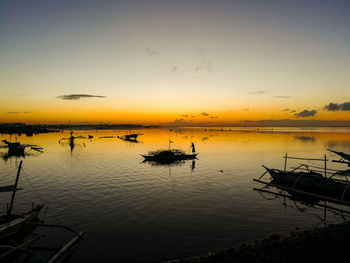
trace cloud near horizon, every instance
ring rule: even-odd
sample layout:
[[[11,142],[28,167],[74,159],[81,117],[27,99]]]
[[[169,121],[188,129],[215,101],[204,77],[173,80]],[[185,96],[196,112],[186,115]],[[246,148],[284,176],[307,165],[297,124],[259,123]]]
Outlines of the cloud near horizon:
[[[278,98],[282,98],[287,99],[292,98],[290,96],[276,95],[278,96],[274,96],[272,97]]]
[[[295,113],[295,116],[298,117],[303,118],[308,117],[315,116],[317,112],[316,110],[304,110],[298,113]]]
[[[56,98],[64,100],[78,100],[82,98],[106,98],[108,97],[99,95],[83,94],[70,94],[68,95],[61,95],[56,97]]]
[[[5,113],[9,114],[26,114],[33,113],[28,111],[19,112],[12,111],[8,112]]]
[[[254,91],[247,93],[250,95],[260,94],[264,94],[267,93],[263,90],[257,90],[259,91]]]
[[[340,104],[334,103],[330,102],[332,103],[330,103],[324,107],[325,110],[330,111],[350,111],[350,102],[345,102]]]

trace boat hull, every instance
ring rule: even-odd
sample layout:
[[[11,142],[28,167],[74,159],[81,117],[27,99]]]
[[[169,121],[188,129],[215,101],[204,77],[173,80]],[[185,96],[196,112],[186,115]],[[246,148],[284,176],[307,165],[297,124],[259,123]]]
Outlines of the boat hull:
[[[194,159],[197,157],[198,153],[194,154],[190,154],[174,155],[170,157],[161,157],[154,155],[140,155],[145,158],[146,161],[150,161],[167,162],[165,161],[172,162],[184,160],[189,160]]]
[[[32,223],[38,220],[38,217],[43,205],[37,205],[30,211],[24,214],[20,215],[3,216],[1,219],[0,228],[0,240],[3,240],[8,238],[28,228],[28,223]]]
[[[350,200],[350,190],[347,183],[339,182],[332,179],[323,177],[321,174],[313,172],[291,172],[289,171],[285,172],[281,170],[273,169],[266,168],[269,173],[273,179],[273,184],[279,184],[283,186],[312,193],[329,197],[337,199]]]

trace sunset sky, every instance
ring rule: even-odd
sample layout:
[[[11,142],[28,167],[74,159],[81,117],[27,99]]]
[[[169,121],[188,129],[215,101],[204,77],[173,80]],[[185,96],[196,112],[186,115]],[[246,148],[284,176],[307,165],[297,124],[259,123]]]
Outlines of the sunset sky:
[[[263,1],[259,0],[233,1],[228,0],[196,1],[152,0],[146,1],[74,0],[1,0],[0,5],[0,122],[53,123],[91,123],[190,124],[197,125],[206,123],[231,125],[244,121],[295,119],[300,120],[350,120],[350,1],[296,0]]]

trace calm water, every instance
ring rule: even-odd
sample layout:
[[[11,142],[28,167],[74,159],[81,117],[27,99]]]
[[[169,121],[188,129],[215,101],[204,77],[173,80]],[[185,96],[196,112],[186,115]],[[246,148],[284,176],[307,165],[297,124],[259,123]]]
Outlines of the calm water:
[[[226,248],[241,242],[263,237],[273,233],[286,233],[296,228],[310,228],[323,225],[324,210],[290,202],[284,207],[283,199],[261,194],[252,189],[263,187],[251,180],[260,176],[264,171],[262,164],[275,168],[283,168],[283,155],[323,158],[327,148],[350,152],[350,129],[308,129],[230,130],[205,131],[203,127],[170,131],[163,129],[142,130],[143,135],[139,137],[140,143],[131,143],[116,139],[99,139],[100,136],[116,136],[129,133],[129,131],[77,131],[74,136],[91,134],[95,137],[91,140],[78,139],[72,153],[68,142],[57,143],[60,138],[69,136],[69,132],[37,135],[32,137],[21,136],[16,139],[22,143],[38,144],[45,148],[42,154],[27,150],[26,159],[4,158],[5,150],[1,150],[0,167],[0,186],[13,182],[19,160],[24,160],[20,186],[24,189],[17,194],[15,210],[22,211],[29,208],[32,201],[38,202],[42,199],[48,208],[45,222],[50,223],[59,223],[70,226],[77,230],[86,230],[87,237],[72,256],[69,262],[133,262],[142,261],[151,262],[201,254]],[[143,162],[143,158],[138,154],[162,148],[167,148],[169,137],[174,141],[172,147],[188,151],[191,141],[195,142],[199,155],[194,164],[190,161],[178,166],[154,166]],[[326,211],[326,224],[344,220],[338,215]],[[0,207],[3,212],[11,196],[7,193],[1,193]],[[330,163],[328,167],[347,168],[340,165]],[[51,237],[51,242],[62,237],[58,235]],[[289,161],[290,167],[301,163]],[[8,135],[1,135],[0,139],[10,139]]]

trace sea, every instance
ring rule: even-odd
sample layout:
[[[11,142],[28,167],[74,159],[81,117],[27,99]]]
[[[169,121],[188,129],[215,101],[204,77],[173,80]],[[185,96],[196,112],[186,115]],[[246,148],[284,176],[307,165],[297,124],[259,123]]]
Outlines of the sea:
[[[286,152],[288,157],[320,159],[320,162],[296,159],[287,159],[287,168],[291,169],[306,163],[311,169],[323,172],[326,158],[327,176],[331,175],[332,171],[349,169],[346,164],[331,162],[340,158],[326,149],[350,153],[350,128],[288,128],[282,127],[252,128],[213,127],[173,128],[168,127],[136,130],[73,130],[74,144],[68,139],[71,135],[69,130],[30,136],[0,135],[0,139],[25,144],[42,146],[42,152],[36,150],[37,146],[26,148],[24,156],[10,156],[5,148],[0,149],[0,186],[14,183],[19,163],[23,163],[14,204],[14,214],[28,211],[33,203],[45,205],[40,215],[45,224],[66,226],[77,232],[84,231],[86,235],[67,262],[159,262],[212,253],[274,234],[285,235],[292,231],[315,228],[349,219],[349,214],[330,208],[332,204],[322,201],[310,203],[289,198],[280,189],[266,188],[264,184],[254,181],[262,175],[261,181],[269,182],[270,178],[262,164],[269,168],[284,169]],[[191,143],[195,144],[198,159],[172,164],[146,163],[141,155],[159,149],[178,149],[189,152]],[[33,231],[45,235],[39,242],[40,246],[59,247],[75,235],[67,229],[41,226]],[[0,196],[0,213],[4,214],[12,194],[4,191]],[[138,132],[137,142],[124,141],[119,137]],[[50,254],[46,251],[41,254],[45,259]],[[41,262],[34,258],[29,262]]]

